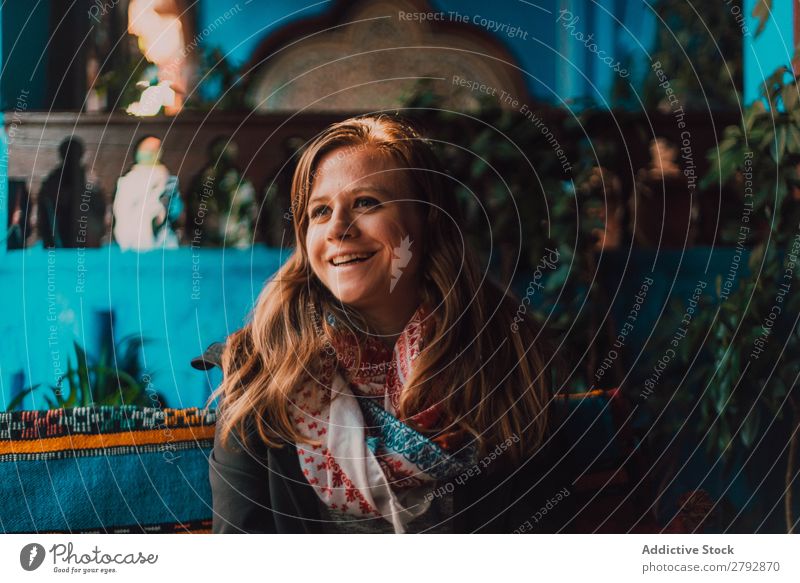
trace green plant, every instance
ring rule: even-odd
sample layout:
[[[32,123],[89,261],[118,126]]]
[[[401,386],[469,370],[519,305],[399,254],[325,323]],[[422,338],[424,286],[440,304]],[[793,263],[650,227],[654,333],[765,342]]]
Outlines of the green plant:
[[[548,318],[546,331],[559,340],[561,353],[570,352],[578,363],[569,374],[569,388],[578,391],[589,387],[602,346],[596,335],[605,303],[596,280],[595,254],[597,221],[587,216],[586,207],[592,193],[581,187],[594,170],[595,157],[579,155],[562,111],[525,105],[516,111],[500,108],[496,98],[485,96],[479,101],[479,110],[466,115],[450,111],[428,85],[422,83],[406,104],[406,112],[413,114],[422,121],[448,173],[447,182],[460,202],[465,220],[461,226],[468,248],[482,255],[481,259],[503,285],[512,285],[524,295],[530,279],[548,249],[558,250],[558,261],[554,269],[548,268],[542,279],[543,289],[537,289],[530,301],[537,314]],[[580,134],[580,124],[575,124],[574,133]]]
[[[246,100],[248,87],[242,76],[241,67],[236,67],[220,48],[212,48],[201,53],[198,65],[196,77],[199,81],[197,86],[189,94],[184,108],[205,111],[243,111],[249,109]]]
[[[651,4],[658,18],[655,46],[652,52],[652,62],[659,62],[672,81],[672,87],[685,109],[714,109],[737,108],[740,100],[736,93],[742,90],[743,34],[733,10],[738,9],[740,18],[743,12],[741,0],[731,3],[722,2],[704,5],[701,10],[697,4],[680,0],[657,0]],[[643,95],[645,106],[649,109],[655,109],[660,105],[670,109],[656,76],[648,75],[645,79]],[[621,101],[635,108],[637,103],[629,84],[618,78],[615,89]]]
[[[39,383],[19,393],[9,404],[6,410],[11,411],[20,407],[26,396],[31,394],[38,395],[50,409],[61,408],[83,407],[93,405],[129,405],[148,406],[154,401],[163,402],[160,396],[148,386],[147,377],[140,365],[139,355],[144,342],[137,335],[124,338],[111,349],[103,348],[99,357],[96,361],[91,360],[79,343],[74,343],[76,362],[68,361],[67,370],[58,380],[57,384],[43,387]]]
[[[784,420],[787,433],[783,434],[788,445],[785,475],[784,512],[787,532],[794,531],[793,492],[800,433],[800,393],[797,388],[800,348],[800,213],[800,180],[800,117],[798,79],[783,67],[767,80],[764,98],[748,107],[740,125],[726,127],[723,141],[707,155],[713,167],[703,182],[726,187],[731,199],[726,202],[741,211],[732,233],[739,233],[739,248],[751,247],[748,274],[742,264],[738,287],[731,288],[721,277],[715,283],[716,299],[698,310],[680,357],[680,366],[692,373],[686,384],[698,390],[679,394],[669,405],[681,413],[675,418],[685,420],[691,411],[698,423],[686,423],[684,428],[694,439],[704,439],[708,452],[731,463],[730,446],[739,444],[746,451],[762,442],[768,425]]]

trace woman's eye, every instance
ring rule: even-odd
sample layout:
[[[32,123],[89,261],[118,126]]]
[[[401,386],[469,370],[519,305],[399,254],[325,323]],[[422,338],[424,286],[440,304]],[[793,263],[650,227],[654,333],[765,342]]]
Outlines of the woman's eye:
[[[325,212],[327,212],[328,208],[327,206],[322,205],[314,208],[311,212],[311,218],[317,218],[321,216]]]
[[[377,199],[370,197],[362,197],[357,199],[354,206],[364,208],[368,208],[379,204],[379,201]]]

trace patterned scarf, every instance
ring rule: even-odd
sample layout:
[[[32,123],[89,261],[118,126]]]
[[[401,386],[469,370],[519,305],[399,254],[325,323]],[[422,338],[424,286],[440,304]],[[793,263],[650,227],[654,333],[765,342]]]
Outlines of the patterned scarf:
[[[464,431],[453,431],[431,440],[420,432],[437,426],[442,413],[436,405],[402,422],[396,417],[399,399],[414,362],[422,350],[427,326],[424,309],[420,307],[414,314],[399,337],[392,352],[376,337],[345,341],[341,338],[330,339],[334,354],[329,354],[320,379],[294,391],[292,402],[295,406],[293,418],[299,433],[310,439],[322,441],[319,446],[297,443],[297,449],[303,474],[323,502],[332,510],[363,518],[382,517],[391,523],[397,533],[405,532],[407,524],[427,510],[433,498],[426,495],[438,481],[452,479],[474,464],[476,452]],[[355,366],[359,350],[361,355],[361,365]]]

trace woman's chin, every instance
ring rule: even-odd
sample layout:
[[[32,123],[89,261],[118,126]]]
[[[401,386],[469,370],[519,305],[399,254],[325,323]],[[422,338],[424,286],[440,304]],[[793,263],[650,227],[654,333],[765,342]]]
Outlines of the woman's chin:
[[[354,287],[348,286],[343,286],[339,288],[333,286],[332,291],[333,295],[343,304],[356,309],[361,309],[374,304],[377,296],[374,290],[369,291],[365,290],[363,286]]]

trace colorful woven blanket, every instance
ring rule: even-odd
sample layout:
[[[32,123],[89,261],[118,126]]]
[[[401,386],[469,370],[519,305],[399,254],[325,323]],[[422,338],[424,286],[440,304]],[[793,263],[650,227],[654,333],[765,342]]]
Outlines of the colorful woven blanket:
[[[208,475],[208,457],[213,444],[215,412],[195,409],[163,410],[123,406],[0,413],[0,515],[0,533],[61,532],[178,532],[189,533],[210,532],[211,499]]]

